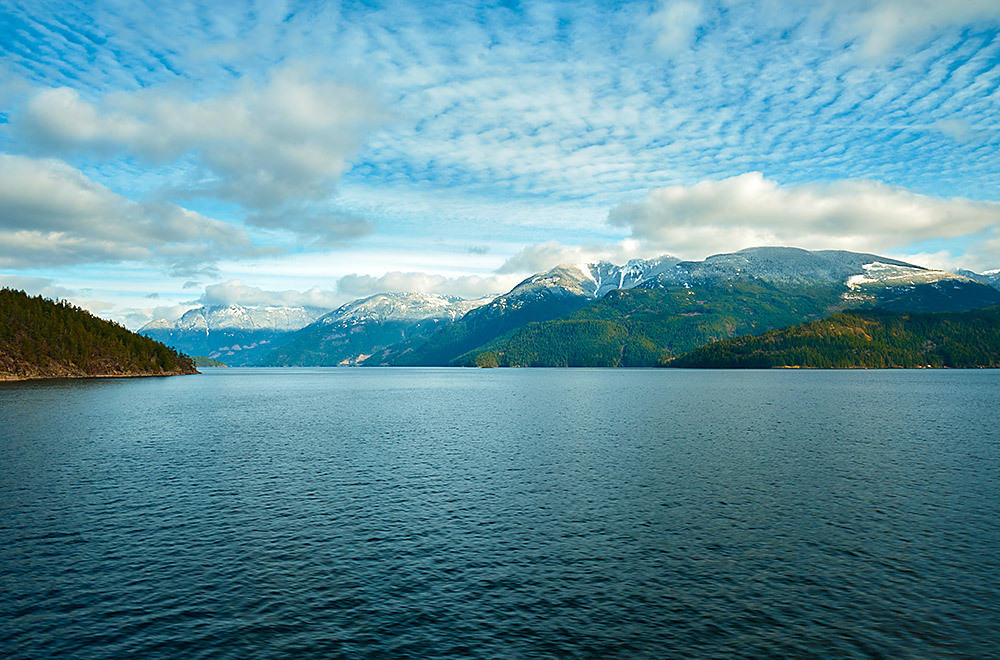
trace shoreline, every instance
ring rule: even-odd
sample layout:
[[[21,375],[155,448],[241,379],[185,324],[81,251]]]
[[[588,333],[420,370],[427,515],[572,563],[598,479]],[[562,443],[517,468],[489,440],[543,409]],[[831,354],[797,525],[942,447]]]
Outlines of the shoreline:
[[[181,371],[173,372],[145,373],[113,373],[97,374],[75,375],[38,375],[14,376],[0,375],[0,383],[11,382],[19,382],[39,380],[70,380],[93,379],[138,378],[168,377],[190,375],[201,375],[200,371],[196,370],[192,372],[185,372]]]

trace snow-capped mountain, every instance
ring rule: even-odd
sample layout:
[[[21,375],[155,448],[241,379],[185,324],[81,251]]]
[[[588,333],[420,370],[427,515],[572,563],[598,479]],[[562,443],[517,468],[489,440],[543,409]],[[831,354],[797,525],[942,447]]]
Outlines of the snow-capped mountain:
[[[650,260],[634,259],[621,266],[605,261],[589,263],[559,265],[552,269],[529,277],[500,298],[507,300],[519,299],[545,289],[562,289],[568,294],[595,298],[600,297],[612,290],[633,288],[656,277],[679,263],[678,259],[668,256]]]
[[[246,307],[238,305],[202,307],[190,310],[176,321],[160,319],[151,322],[140,328],[139,332],[190,355],[202,355],[234,365],[243,365],[249,363],[259,354],[271,348],[292,332],[309,324],[328,310],[316,308],[276,306]]]
[[[493,297],[470,300],[449,296],[424,293],[383,293],[347,303],[291,335],[283,344],[258,359],[257,364],[269,366],[331,366],[356,364],[388,346],[406,339],[415,339],[427,335],[440,327],[489,302]]]
[[[492,300],[493,296],[470,300],[457,297],[430,293],[382,293],[347,303],[317,319],[316,324],[329,325],[343,323],[361,323],[395,321],[416,321],[432,319],[452,320],[462,316],[469,311],[483,305]]]
[[[277,306],[247,307],[235,305],[202,307],[190,310],[176,321],[157,319],[140,328],[140,332],[151,330],[167,330],[209,332],[215,330],[256,330],[287,331],[299,329],[315,320],[328,310],[316,308]]]
[[[606,262],[561,265],[525,279],[511,290],[418,343],[402,342],[371,358],[368,363],[411,365],[446,365],[460,355],[530,323],[542,323],[565,317],[613,291],[636,289],[698,289],[707,300],[715,290],[753,284],[767,287],[769,296],[806,297],[830,309],[877,305],[896,311],[958,311],[1000,303],[997,291],[961,275],[921,267],[878,255],[840,251],[812,251],[782,247],[762,247],[711,256],[702,261],[684,261],[668,256],[647,260],[635,259],[622,266]],[[747,310],[758,304],[752,297],[747,300]]]
[[[964,270],[957,270],[958,274],[969,278],[994,288],[1000,290],[1000,269],[992,269],[980,273],[976,273],[972,271]]]

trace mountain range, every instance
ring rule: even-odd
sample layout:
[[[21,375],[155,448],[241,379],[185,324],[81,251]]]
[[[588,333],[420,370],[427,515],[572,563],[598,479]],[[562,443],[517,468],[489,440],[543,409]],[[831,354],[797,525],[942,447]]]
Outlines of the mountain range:
[[[490,302],[491,298],[467,300],[451,296],[423,293],[385,293],[375,295],[345,304],[281,340],[278,345],[257,363],[263,366],[332,366],[355,365],[363,362],[374,353],[396,343],[425,336]]]
[[[956,312],[1000,304],[1000,271],[956,274],[927,268],[873,254],[763,246],[714,256],[701,261],[686,261],[667,256],[649,260],[633,260],[621,266],[607,262],[562,265],[526,278],[506,294],[472,301],[432,294],[397,293],[380,294],[348,303],[333,311],[298,308],[201,308],[187,312],[178,322],[154,321],[140,331],[186,352],[224,360],[229,365],[306,366],[330,365],[471,366],[653,366],[710,342],[746,334],[758,334],[820,318],[850,308],[876,308],[899,312]]]
[[[140,333],[171,346],[189,355],[197,355],[223,361],[232,366],[243,366],[256,363],[293,332],[312,322],[328,311],[320,308],[277,306],[247,307],[233,304],[225,306],[204,306],[188,311],[176,321],[157,319],[139,329]]]

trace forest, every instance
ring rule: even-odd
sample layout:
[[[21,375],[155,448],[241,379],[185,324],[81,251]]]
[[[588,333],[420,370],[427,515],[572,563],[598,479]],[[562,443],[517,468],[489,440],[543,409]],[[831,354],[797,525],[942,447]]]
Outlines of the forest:
[[[1000,305],[988,308],[956,313],[895,313],[882,310],[853,310],[835,314],[827,318],[756,336],[741,336],[706,345],[668,362],[666,366],[692,368],[762,368],[785,367],[820,368],[1000,368]]]
[[[0,290],[0,378],[33,378],[111,376],[170,375],[197,373],[190,358],[158,342],[132,332],[113,322],[101,319],[66,301],[54,301],[38,296],[31,297],[19,290],[4,288]]]

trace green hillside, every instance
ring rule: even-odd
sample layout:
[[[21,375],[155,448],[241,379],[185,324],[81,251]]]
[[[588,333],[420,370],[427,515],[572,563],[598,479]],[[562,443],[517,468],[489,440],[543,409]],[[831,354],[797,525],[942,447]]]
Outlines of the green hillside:
[[[781,286],[759,282],[723,282],[714,286],[616,290],[561,318],[541,323],[531,323],[458,357],[451,364],[466,366],[654,366],[697,346],[745,333],[760,333],[825,315],[839,300],[840,288],[830,287]]]
[[[456,363],[459,356],[504,334],[533,322],[545,321],[562,316],[580,308],[586,302],[586,298],[561,294],[543,290],[536,298],[521,301],[509,307],[493,303],[471,311],[463,317],[427,336],[416,336],[380,351],[365,361],[365,365],[420,366],[444,366]]]
[[[391,345],[410,339],[417,340],[432,332],[446,322],[440,319],[426,319],[421,321],[391,321],[350,326],[314,323],[292,334],[286,342],[255,362],[255,366],[327,366],[352,365],[364,360],[371,353],[380,351]]]
[[[223,367],[228,367],[226,363],[207,357],[208,356],[194,355],[196,356],[191,356],[194,366],[198,368],[204,367],[208,368]]]
[[[916,313],[902,314],[879,310],[857,310],[836,314],[828,318],[757,336],[743,336],[700,347],[670,362],[668,366],[702,368],[761,368],[780,367],[833,368],[1000,367],[1000,306],[958,313]]]
[[[30,297],[22,291],[0,288],[0,378],[33,378],[111,376],[170,375],[197,373],[191,359],[156,341],[134,333],[116,324],[99,318],[64,301],[57,303],[39,296]]]

